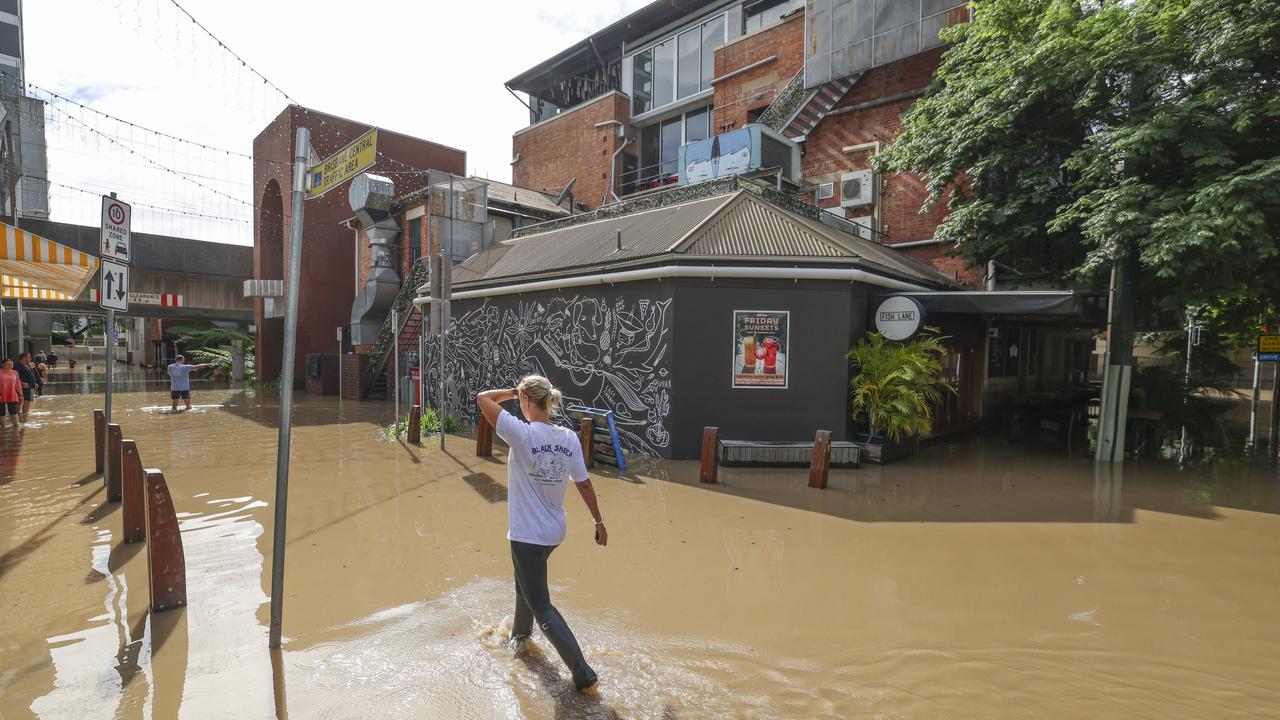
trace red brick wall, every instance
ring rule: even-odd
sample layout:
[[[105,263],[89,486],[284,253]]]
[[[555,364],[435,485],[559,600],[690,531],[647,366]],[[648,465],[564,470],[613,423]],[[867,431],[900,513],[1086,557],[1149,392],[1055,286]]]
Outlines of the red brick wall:
[[[347,200],[348,184],[344,183],[318,198],[306,201],[299,305],[300,309],[295,364],[296,375],[303,374],[305,355],[310,352],[328,352],[334,347],[336,327],[349,324],[351,304],[356,292],[352,232],[340,223],[353,215]],[[311,130],[311,144],[321,157],[327,157],[370,128],[366,125],[290,105],[254,139],[254,190],[256,203],[261,203],[267,184],[274,179],[282,191],[283,244],[278,249],[264,247],[260,215],[255,214],[254,278],[284,279],[290,232],[293,145],[296,128],[305,126]],[[431,168],[465,174],[465,152],[388,131],[379,131],[379,157],[371,171],[387,175],[395,181],[397,195],[422,187],[425,180],[416,170]],[[255,322],[258,328],[256,347],[258,375],[265,380],[280,375],[283,322],[278,320],[264,321],[261,301],[255,302]]]
[[[871,149],[845,153],[844,147],[879,141],[883,148],[902,130],[901,116],[916,98],[908,98],[883,105],[825,118],[809,136],[802,164],[804,179],[816,183],[838,181],[843,172],[870,167]],[[927,195],[923,180],[911,173],[893,173],[880,177],[880,230],[888,235],[880,239],[888,245],[932,239],[935,228],[947,215],[945,198],[922,214],[920,209]],[[936,49],[869,71],[863,75],[838,105],[837,109],[926,88],[939,64],[943,49]],[[983,270],[966,268],[961,259],[950,254],[950,246],[924,246],[905,250],[908,254],[953,277],[958,273],[962,281],[980,284]],[[835,197],[818,203],[825,207],[839,207],[838,191]]]
[[[776,60],[716,84],[714,95],[715,130],[717,134],[740,127],[748,122],[748,111],[767,107],[774,99],[777,93],[803,66],[804,21],[803,13],[797,13],[780,24],[736,39],[715,51],[715,76],[719,77],[769,57],[778,56]]]
[[[513,137],[513,154],[520,158],[513,167],[513,185],[543,191],[556,191],[577,177],[573,198],[591,208],[598,207],[606,197],[612,155],[618,147],[617,126],[612,124],[600,127],[595,125],[612,120],[627,123],[629,119],[628,97],[620,93],[610,93],[537,125],[517,132]]]

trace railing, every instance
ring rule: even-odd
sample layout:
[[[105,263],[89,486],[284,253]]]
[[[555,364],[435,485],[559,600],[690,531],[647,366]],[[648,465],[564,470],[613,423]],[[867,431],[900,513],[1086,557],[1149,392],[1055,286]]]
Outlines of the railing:
[[[120,426],[115,423],[106,423],[103,410],[94,410],[95,464],[99,471],[108,470],[104,475],[108,502],[122,502],[122,540],[126,543],[147,541],[148,571],[151,609],[156,611],[185,606],[187,602],[185,566],[185,556],[175,508],[162,470],[144,468],[135,440],[124,438]],[[102,440],[105,427],[106,443]]]
[[[414,310],[413,301],[420,286],[426,283],[429,278],[430,264],[430,257],[421,257],[413,265],[408,278],[403,281],[392,307],[396,312],[388,311],[370,354],[369,360],[361,386],[362,400],[367,397],[375,381],[384,371],[393,351],[398,351],[398,339]],[[399,319],[398,327],[392,327],[393,318]]]

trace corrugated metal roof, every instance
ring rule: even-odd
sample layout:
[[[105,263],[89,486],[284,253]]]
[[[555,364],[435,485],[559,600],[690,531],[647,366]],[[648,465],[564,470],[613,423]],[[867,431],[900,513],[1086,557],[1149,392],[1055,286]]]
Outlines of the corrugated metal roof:
[[[795,221],[795,219],[743,192],[739,198],[699,231],[681,251],[693,255],[773,256],[778,257],[850,257],[850,253]]]
[[[849,234],[771,204],[753,193],[740,191],[581,224],[560,227],[507,240],[467,260],[454,270],[455,285],[589,269],[600,270],[630,261],[664,255],[751,260],[777,258],[826,260],[881,267],[891,274],[936,284],[950,284],[950,278],[894,250]],[[622,251],[616,249],[621,232]]]
[[[568,209],[556,205],[551,197],[539,191],[490,180],[485,180],[488,186],[487,194],[490,200],[531,208],[550,215],[559,216],[568,215]]]
[[[496,262],[486,256],[494,251],[487,251],[463,263],[463,267],[475,264],[492,264],[483,277],[489,279],[608,264],[665,253],[699,224],[732,199],[731,194],[568,227],[506,241],[510,247]],[[623,249],[617,250],[619,232]]]

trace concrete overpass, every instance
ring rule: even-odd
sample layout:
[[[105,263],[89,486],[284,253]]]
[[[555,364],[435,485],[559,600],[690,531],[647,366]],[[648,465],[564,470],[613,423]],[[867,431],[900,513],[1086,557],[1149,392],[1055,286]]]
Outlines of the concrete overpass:
[[[138,302],[131,302],[129,316],[156,318],[195,318],[253,323],[253,300],[244,296],[244,281],[253,277],[253,248],[163,235],[132,233],[131,295],[141,295]],[[61,244],[96,256],[99,251],[100,228],[23,217],[19,223],[22,229]],[[23,309],[78,314],[101,312],[94,295],[97,285],[96,276],[75,301],[23,299]],[[6,307],[13,308],[15,300],[5,300]],[[181,297],[181,304],[174,303],[174,296]]]

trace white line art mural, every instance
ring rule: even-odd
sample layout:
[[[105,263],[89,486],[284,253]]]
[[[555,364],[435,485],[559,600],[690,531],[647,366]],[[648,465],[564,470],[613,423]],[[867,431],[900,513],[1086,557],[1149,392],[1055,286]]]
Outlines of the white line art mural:
[[[524,374],[544,374],[563,392],[565,405],[576,404],[613,410],[621,442],[629,452],[663,456],[671,441],[666,419],[670,413],[671,299],[574,296],[500,302],[486,299],[482,304],[451,319],[446,359],[446,392],[451,412],[474,424],[478,418],[473,395],[482,389],[511,386]],[[432,403],[439,388],[438,346],[433,338],[429,343],[426,382]]]

